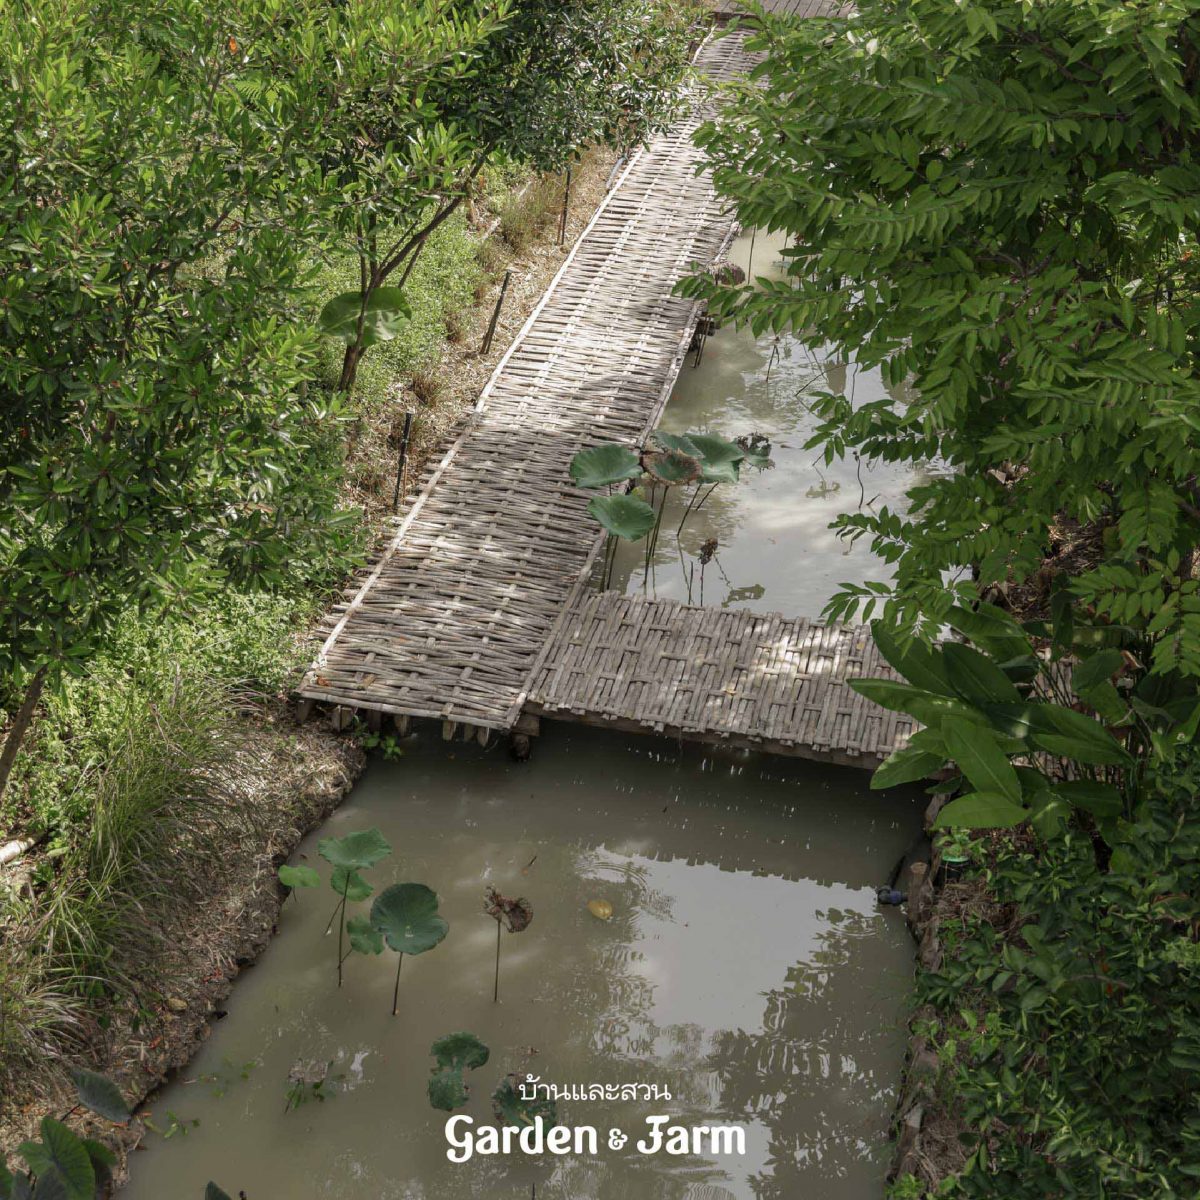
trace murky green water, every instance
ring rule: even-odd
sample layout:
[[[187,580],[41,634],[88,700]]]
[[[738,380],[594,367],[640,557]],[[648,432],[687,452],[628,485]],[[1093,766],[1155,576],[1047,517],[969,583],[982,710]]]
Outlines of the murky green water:
[[[826,464],[818,450],[804,448],[817,423],[809,409],[813,391],[831,391],[846,395],[857,405],[888,396],[877,371],[866,371],[810,349],[789,335],[756,339],[750,331],[726,327],[707,339],[698,367],[689,354],[660,426],[670,433],[713,432],[730,439],[758,432],[771,440],[771,468],[743,468],[739,483],[699,489],[703,504],[692,511],[676,535],[688,503],[697,497],[696,487],[669,489],[656,551],[646,572],[644,542],[619,545],[611,585],[628,593],[654,595],[694,603],[817,618],[841,582],[888,578],[891,570],[873,556],[865,539],[851,545],[827,528],[840,512],[880,509],[906,510],[905,490],[915,481],[909,465],[860,462],[853,458]],[[751,261],[749,235],[734,243],[729,258],[757,277],[782,278],[778,246],[758,236]],[[706,563],[699,561],[704,542],[716,538],[716,556]]]
[[[396,852],[368,873],[375,885],[417,880],[437,889],[451,933],[437,949],[403,964],[399,1017],[390,1016],[395,958],[351,958],[340,992],[335,977],[336,936],[323,936],[333,897],[312,836],[296,858],[320,869],[324,886],[286,904],[277,938],[235,987],[222,1020],[192,1066],[151,1105],[156,1124],[199,1121],[185,1136],[153,1137],[134,1158],[125,1200],[199,1200],[209,1179],[250,1200],[454,1200],[540,1197],[544,1200],[862,1200],[880,1196],[888,1145],[886,1131],[902,1059],[904,1002],[911,977],[912,946],[898,910],[879,911],[872,893],[919,828],[919,799],[872,794],[865,774],[753,756],[719,757],[698,749],[551,725],[527,765],[511,764],[504,751],[412,739],[403,762],[375,763],[322,835],[379,826]],[[506,1072],[525,1069],[558,1083],[658,1083],[671,1088],[672,1102],[563,1102],[559,1120],[600,1130],[597,1156],[447,1160],[444,1120],[425,1099],[432,1040],[457,1029],[473,1031],[491,1047],[491,1062],[473,1074],[469,1116],[491,1122],[489,1094]],[[633,1144],[654,1112],[683,1125],[729,1123],[745,1128],[745,1155],[641,1155]],[[499,1006],[491,1002],[495,925],[481,910],[487,884],[531,900],[535,917],[526,933],[504,936]],[[288,1071],[298,1059],[332,1063],[343,1089],[331,1099],[285,1112]],[[604,1145],[611,1126],[636,1135],[619,1151]],[[613,905],[611,921],[597,920],[585,906],[597,898]]]

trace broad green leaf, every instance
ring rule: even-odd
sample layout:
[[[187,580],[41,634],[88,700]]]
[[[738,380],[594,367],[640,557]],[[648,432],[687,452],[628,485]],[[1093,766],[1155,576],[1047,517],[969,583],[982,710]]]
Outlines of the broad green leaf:
[[[124,1124],[130,1119],[131,1111],[117,1085],[106,1076],[83,1068],[76,1068],[71,1071],[71,1078],[75,1085],[79,1103],[94,1113],[116,1124]]]
[[[692,458],[701,458],[701,451],[688,436],[667,433],[657,429],[652,435],[653,440],[664,449],[678,451]]]
[[[1123,655],[1118,649],[1102,649],[1086,658],[1075,667],[1072,673],[1072,687],[1076,693],[1081,695],[1097,685],[1109,681],[1111,676],[1123,665]]]
[[[954,629],[1002,661],[1027,655],[1032,651],[1029,639],[1018,623],[1008,614],[992,605],[982,603],[974,611],[956,605],[950,612],[948,622]]]
[[[980,793],[973,793],[951,801],[941,809],[934,821],[934,828],[1003,828],[1015,826],[1029,818],[1029,811],[1000,795]]]
[[[371,909],[370,920],[372,926],[382,935],[390,948],[398,952],[412,955],[426,952],[440,943],[448,933],[448,923],[438,914],[438,900],[436,894],[425,885],[416,883],[403,883],[390,886],[377,897]]]
[[[1016,805],[1021,804],[1022,788],[1015,769],[997,745],[990,731],[975,723],[948,716],[941,722],[941,730],[950,755],[978,792],[998,794]]]
[[[11,1200],[11,1197],[14,1179],[12,1172],[8,1169],[4,1155],[0,1153],[0,1200]]]
[[[944,764],[944,757],[907,746],[893,752],[876,770],[871,777],[870,788],[876,790],[925,779]]]
[[[25,1142],[17,1149],[39,1180],[39,1189],[43,1178],[56,1175],[63,1185],[67,1200],[94,1200],[96,1182],[91,1160],[81,1140],[65,1124],[46,1116],[40,1124],[41,1142]]]
[[[367,899],[375,889],[356,871],[343,866],[336,866],[331,875],[330,885],[333,891],[340,896],[344,895],[347,902],[357,903]]]
[[[284,864],[278,869],[278,878],[283,885],[293,889],[319,886],[320,878],[317,872],[312,868],[305,865],[291,866]]]
[[[590,489],[638,478],[643,473],[638,455],[627,447],[610,443],[582,450],[573,457],[569,468],[571,477],[577,486]]]
[[[1107,731],[1100,723],[1082,713],[1057,705],[1045,705],[1044,709],[1045,717],[1055,732],[1067,736],[1078,746],[1072,753],[1082,762],[1094,765],[1119,765],[1131,761],[1129,754]],[[1049,746],[1043,746],[1055,753],[1064,753]],[[1040,734],[1044,737],[1050,734]]]
[[[341,838],[333,837],[322,839],[318,844],[318,854],[333,866],[357,870],[368,868],[391,853],[392,848],[376,827],[363,831],[353,832]]]
[[[349,937],[352,950],[365,955],[377,955],[382,953],[384,947],[382,934],[373,928],[368,918],[361,916],[357,916],[348,920],[346,924],[346,931]]]
[[[228,1194],[219,1187],[214,1182],[209,1182],[206,1187],[204,1200],[231,1200]]]
[[[1052,790],[1045,790],[1037,793],[1031,798],[1030,809],[1030,821],[1035,830],[1042,838],[1047,840],[1061,836],[1065,830],[1071,807],[1065,799]]]
[[[653,509],[644,501],[632,496],[619,495],[594,497],[588,504],[588,512],[611,534],[628,541],[638,541],[647,535],[655,524],[656,515]]]
[[[942,646],[942,654],[947,676],[955,692],[966,701],[978,705],[1001,703],[1019,703],[1023,698],[1014,684],[992,660],[970,647],[957,642],[948,642]]]
[[[851,688],[883,707],[895,711],[907,713],[925,725],[938,725],[946,715],[955,715],[970,719],[983,720],[982,714],[960,700],[935,694],[907,684],[885,679],[853,679],[848,681]]]
[[[915,686],[937,694],[948,696],[953,693],[946,670],[940,655],[925,644],[914,638],[904,646],[892,630],[881,621],[875,621],[870,626],[873,638],[880,652],[888,663],[908,682]]]
[[[1090,813],[1098,819],[1109,820],[1120,816],[1125,808],[1120,791],[1110,785],[1087,780],[1061,782],[1055,786],[1055,791],[1069,803]]]
[[[746,458],[746,452],[737,444],[715,435],[690,432],[687,437],[699,454],[703,481],[707,483],[735,483],[739,480],[741,462]]]
[[[394,287],[379,287],[368,298],[363,319],[363,346],[367,347],[395,338],[411,314],[411,308],[401,289]],[[342,293],[330,300],[321,311],[317,323],[321,332],[340,339],[348,345],[354,345],[358,335],[358,325],[362,304],[360,291],[355,290]]]
[[[469,1069],[476,1069],[486,1064],[490,1053],[489,1049],[478,1037],[468,1032],[456,1032],[437,1039],[432,1043],[430,1051],[440,1067],[451,1067]]]
[[[431,1045],[431,1052],[437,1060],[427,1087],[428,1096],[432,1107],[448,1112],[466,1103],[469,1091],[465,1081],[465,1071],[485,1065],[489,1057],[489,1049],[474,1034],[459,1032],[438,1039]]]

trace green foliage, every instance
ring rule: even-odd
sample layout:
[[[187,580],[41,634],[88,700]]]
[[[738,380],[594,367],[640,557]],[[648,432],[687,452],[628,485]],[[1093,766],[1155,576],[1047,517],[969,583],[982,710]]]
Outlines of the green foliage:
[[[1187,676],[1147,671],[1144,641],[1133,631],[1107,625],[1060,624],[1056,632],[1035,621],[1024,628],[1002,610],[983,604],[976,610],[953,609],[950,622],[973,633],[976,647],[950,641],[930,648],[915,641],[904,645],[878,621],[871,627],[878,647],[894,668],[913,682],[876,679],[852,680],[851,687],[885,707],[907,713],[926,726],[879,768],[871,786],[884,787],[925,777],[949,760],[957,764],[966,794],[952,801],[938,814],[937,827],[1004,828],[1030,820],[1042,838],[1061,836],[1072,812],[1111,847],[1124,840],[1147,773],[1169,763],[1194,739],[1200,719],[1200,699]],[[1120,642],[1120,647],[1095,647],[1095,631]],[[1103,704],[1104,712],[1079,711],[1089,702]],[[1048,651],[1043,654],[1034,643],[1048,635]]]
[[[412,310],[403,292],[395,287],[381,287],[373,290],[364,306],[358,292],[344,292],[330,299],[321,310],[317,322],[320,332],[339,339],[348,345],[359,343],[363,348],[394,339],[412,314]]]
[[[41,1141],[24,1141],[18,1148],[18,1154],[26,1161],[28,1172],[11,1173],[0,1154],[0,1200],[18,1200],[23,1197],[39,1200],[94,1200],[109,1193],[112,1171],[117,1159],[108,1147],[93,1139],[81,1138],[59,1120],[46,1116],[40,1123]],[[130,1111],[115,1084],[107,1078],[87,1070],[72,1071],[81,1105],[113,1122],[123,1123],[129,1120]]]
[[[372,927],[381,934],[389,947],[398,953],[416,955],[432,949],[442,941],[448,932],[448,923],[439,915],[437,894],[425,885],[413,883],[393,884],[382,892],[372,906],[370,919]]]
[[[640,498],[620,493],[614,495],[592,497],[586,509],[609,534],[628,541],[638,541],[645,537],[655,526],[656,516],[654,509]]]
[[[1200,1119],[1194,1085],[1200,1059],[1200,973],[1181,947],[1200,918],[1200,829],[1194,817],[1200,762],[1190,746],[1184,756],[1148,779],[1109,870],[1100,868],[1088,833],[1070,828],[1033,858],[1016,846],[998,846],[983,877],[995,902],[1012,907],[1006,934],[971,912],[964,913],[965,934],[937,972],[922,975],[917,1000],[937,1008],[942,1022],[939,1043],[945,1101],[976,1138],[966,1168],[945,1194],[958,1197],[1038,1200],[1055,1194],[1123,1200],[1193,1195],[1200,1172]]]
[[[0,552],[0,673],[78,670],[132,604],[154,605],[241,580],[256,586],[282,583],[296,561],[340,536],[334,489],[313,458],[337,417],[337,406],[305,395],[313,360],[314,336],[293,319],[294,296],[307,268],[301,247],[310,227],[304,206],[280,212],[277,181],[299,168],[272,128],[246,121],[233,79],[241,66],[202,6],[183,3],[155,30],[162,43],[154,53],[136,36],[104,37],[104,5],[72,0],[46,22],[29,21],[23,8],[3,10],[0,37],[10,75],[0,103],[0,131],[7,158],[22,161],[19,185],[0,190],[0,225],[11,233],[0,247],[0,380],[8,397],[0,419]],[[160,52],[208,75],[202,90],[186,70],[166,71]],[[122,29],[146,16],[136,4],[110,25]],[[220,270],[195,268],[217,256]]]
[[[489,1058],[489,1049],[473,1034],[466,1032],[448,1034],[434,1041],[429,1050],[436,1060],[427,1088],[430,1104],[436,1109],[450,1111],[466,1103],[469,1097],[469,1088],[465,1081],[465,1071],[485,1066]]]
[[[277,873],[281,884],[293,890],[301,888],[319,887],[320,878],[317,872],[312,868],[305,865],[292,866],[285,864],[280,866]]]
[[[1153,639],[1153,670],[1200,673],[1200,583],[1189,569],[1200,526],[1200,377],[1200,256],[1196,255],[1200,176],[1191,141],[1199,114],[1191,50],[1200,40],[1200,13],[1188,3],[1137,5],[1115,0],[1014,4],[1006,0],[864,0],[842,19],[769,22],[757,44],[770,55],[701,139],[715,163],[717,187],[735,202],[744,225],[788,233],[788,281],[734,290],[697,278],[688,288],[759,331],[789,329],[881,372],[893,395],[861,404],[828,392],[814,401],[821,423],[813,438],[829,459],[852,452],[867,459],[946,465],[909,488],[907,512],[887,507],[843,515],[837,523],[849,538],[865,537],[896,573],[889,582],[844,585],[828,610],[836,618],[882,606],[887,621],[935,632],[954,604],[973,600],[972,567],[981,582],[1029,579],[1042,566],[1052,522],[1061,515],[1104,527],[1108,552],[1069,581],[1074,596],[1105,620],[1143,631]]]
[[[101,1074],[82,1068],[74,1068],[70,1074],[75,1085],[80,1104],[111,1122],[121,1124],[128,1122],[131,1116],[131,1111],[120,1090],[112,1080]]]
[[[353,832],[340,838],[331,836],[323,839],[318,843],[318,854],[336,868],[352,871],[369,868],[391,853],[392,848],[376,827],[367,830]]]
[[[573,458],[570,465],[570,475],[577,487],[592,489],[640,478],[642,471],[639,455],[627,447],[613,443],[609,443],[579,451]]]

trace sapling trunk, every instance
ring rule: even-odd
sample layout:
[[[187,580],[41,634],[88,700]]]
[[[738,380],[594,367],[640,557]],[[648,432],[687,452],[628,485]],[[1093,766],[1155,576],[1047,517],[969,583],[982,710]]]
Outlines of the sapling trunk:
[[[394,988],[392,1015],[396,1017],[398,1009],[398,991],[403,958],[404,956],[402,952],[398,956],[398,963]]]
[[[34,714],[42,693],[49,668],[43,664],[34,674],[26,690],[25,695],[16,713],[0,754],[0,796],[2,796],[13,768],[19,749],[28,730],[33,721]]]

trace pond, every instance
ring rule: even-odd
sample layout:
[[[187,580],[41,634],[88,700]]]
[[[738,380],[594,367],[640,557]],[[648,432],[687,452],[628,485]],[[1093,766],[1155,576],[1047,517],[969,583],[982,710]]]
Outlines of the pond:
[[[658,541],[647,572],[645,565],[646,542],[620,544],[613,567],[611,586],[628,593],[795,616],[817,617],[842,582],[888,578],[889,570],[872,555],[866,538],[850,544],[828,528],[840,512],[887,508],[903,513],[908,508],[904,492],[922,477],[907,464],[870,463],[850,457],[827,464],[819,450],[804,448],[818,422],[809,409],[814,391],[829,391],[847,395],[856,406],[889,396],[903,403],[910,397],[902,388],[887,391],[877,370],[864,370],[825,351],[812,351],[793,335],[755,337],[749,330],[723,327],[705,341],[698,366],[690,353],[659,425],[666,433],[713,432],[729,439],[756,433],[770,439],[770,468],[743,467],[739,483],[710,488],[669,489]],[[783,279],[780,245],[761,235],[754,239],[744,234],[735,241],[728,258],[757,277]],[[708,539],[717,539],[716,554],[706,563],[700,552]],[[683,520],[688,503],[702,500]]]
[[[860,1200],[881,1195],[890,1118],[905,1045],[903,1023],[912,967],[912,944],[899,910],[877,908],[874,892],[920,829],[921,796],[870,793],[865,773],[744,754],[725,754],[557,725],[548,727],[530,763],[514,764],[503,751],[412,736],[401,762],[374,762],[342,808],[292,858],[319,868],[323,885],[285,904],[277,937],[234,987],[224,1017],[189,1068],[150,1104],[157,1128],[177,1131],[134,1154],[124,1200],[199,1200],[209,1179],[247,1200],[465,1200],[469,1197],[557,1200]],[[670,1088],[672,1101],[561,1102],[559,1120],[600,1130],[598,1155],[447,1159],[446,1114],[431,1109],[426,1094],[433,1039],[463,1029],[490,1046],[491,1061],[468,1076],[473,1090],[464,1112],[479,1124],[492,1123],[490,1094],[506,1073],[526,1070],[555,1083],[649,1083]],[[324,934],[333,901],[316,838],[376,826],[395,851],[367,873],[377,889],[400,880],[434,887],[451,930],[439,947],[404,962],[397,1017],[391,1015],[396,956],[349,958],[341,990],[336,981],[336,933]],[[727,1124],[744,1130],[745,1153],[641,1154],[646,1116],[665,1113],[680,1126]],[[496,926],[482,910],[485,886],[530,900],[534,916],[528,931],[503,935],[499,1004],[492,1003]],[[298,1061],[329,1064],[335,1095],[287,1111],[288,1073]],[[633,1135],[621,1150],[605,1145],[613,1126]],[[588,901],[611,904],[609,920],[592,915]]]

